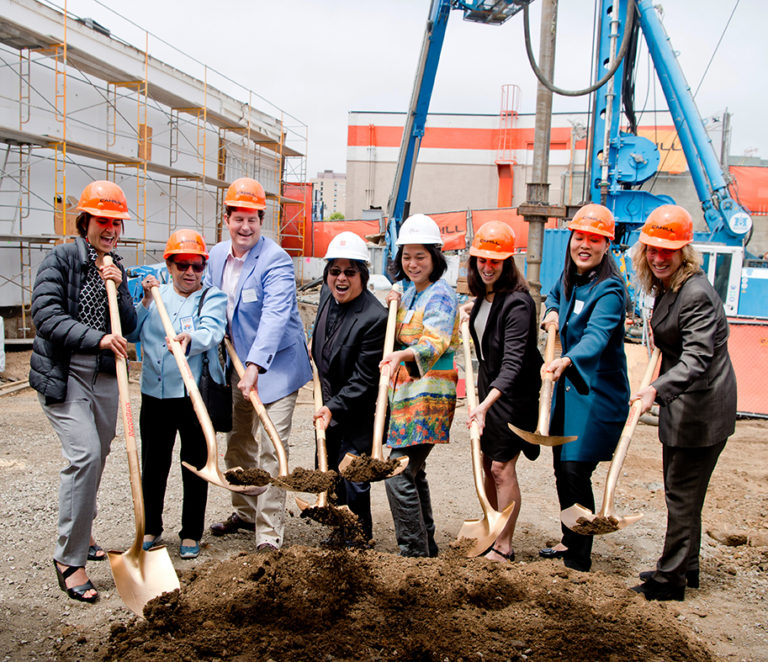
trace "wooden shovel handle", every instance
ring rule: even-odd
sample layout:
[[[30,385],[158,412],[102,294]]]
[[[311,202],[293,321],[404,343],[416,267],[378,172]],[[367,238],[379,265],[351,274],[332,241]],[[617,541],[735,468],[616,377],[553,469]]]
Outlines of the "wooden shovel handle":
[[[474,482],[477,495],[484,513],[488,513],[494,510],[487,498],[484,486],[484,479],[480,443],[480,429],[477,421],[472,421],[470,428],[471,452]],[[465,384],[467,398],[468,414],[478,406],[474,383],[474,377],[470,344],[469,321],[464,321],[460,326],[464,354]]]
[[[641,415],[642,402],[638,399],[633,402],[619,441],[613,455],[607,478],[601,514],[606,517],[613,513],[613,504],[615,488],[627,453],[632,436]],[[655,348],[647,364],[639,389],[649,386],[653,378],[660,356],[660,348]]]
[[[130,552],[136,558],[142,550],[142,544],[145,530],[145,517],[140,468],[130,397],[126,360],[115,353],[116,372],[128,462],[131,491],[134,511],[135,527],[135,537]],[[117,296],[117,286],[113,280],[105,280],[107,295],[111,329],[112,333],[122,336],[122,331]],[[113,264],[112,258],[108,255],[103,258],[103,265],[108,266]]]
[[[249,397],[253,406],[256,411],[261,423],[268,435],[275,449],[278,458],[279,472],[279,476],[288,476],[288,469],[287,456],[284,447],[277,431],[269,416],[267,411],[256,390],[252,389],[249,394]],[[224,341],[228,354],[237,373],[240,378],[244,375],[245,369],[234,348],[229,338],[225,337]]]
[[[208,448],[209,455],[212,451],[215,458],[217,455],[217,447],[216,434],[206,407],[202,399],[197,382],[192,374],[184,352],[178,342],[174,340],[176,334],[157,286],[151,288],[151,293],[168,340],[168,345],[172,352],[191,400],[193,407],[201,426]]]
[[[381,369],[378,388],[374,420],[374,427],[371,456],[375,460],[383,460],[383,441],[388,399],[388,391],[391,372],[389,366]],[[382,358],[393,352],[398,306],[398,301],[393,299],[389,303],[387,324]]]
[[[318,467],[321,472],[328,472],[328,463],[325,430],[324,424],[320,418],[314,420],[317,446],[316,450],[317,456]],[[314,406],[316,411],[323,407],[323,402],[322,389],[317,368],[314,361],[310,358],[313,376],[313,388]]]
[[[539,416],[536,430],[538,434],[545,436],[549,435],[551,407],[554,385],[554,381],[551,373],[545,372],[542,384],[540,399]],[[547,332],[547,340],[545,346],[545,355],[544,360],[546,366],[554,360],[556,336],[556,325],[549,323],[546,328]]]

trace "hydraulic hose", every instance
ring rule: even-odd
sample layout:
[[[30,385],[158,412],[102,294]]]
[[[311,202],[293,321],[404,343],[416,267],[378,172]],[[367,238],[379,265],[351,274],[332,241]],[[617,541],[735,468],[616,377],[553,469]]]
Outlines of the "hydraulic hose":
[[[534,73],[541,84],[554,93],[564,96],[576,97],[592,93],[604,85],[613,77],[626,54],[631,40],[632,29],[635,13],[635,0],[628,0],[627,11],[627,18],[621,44],[615,60],[606,74],[598,81],[589,87],[579,90],[566,90],[557,86],[546,78],[536,62],[531,45],[529,19],[529,5],[524,6],[524,34],[527,57]]]

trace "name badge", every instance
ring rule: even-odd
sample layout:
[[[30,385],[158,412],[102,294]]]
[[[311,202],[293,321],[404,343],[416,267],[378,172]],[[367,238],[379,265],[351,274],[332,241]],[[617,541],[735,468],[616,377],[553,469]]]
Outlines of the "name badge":
[[[577,299],[574,303],[574,307],[573,311],[576,315],[580,313],[583,309],[584,305],[584,301],[578,300]]]
[[[194,331],[194,322],[193,317],[189,316],[190,317],[184,317],[180,319],[181,331],[183,333],[190,333]]]
[[[415,311],[413,309],[409,309],[406,313],[402,322],[406,324],[409,323],[412,319]]]
[[[258,299],[255,289],[243,289],[242,292],[242,301],[245,303],[249,303],[257,301]]]

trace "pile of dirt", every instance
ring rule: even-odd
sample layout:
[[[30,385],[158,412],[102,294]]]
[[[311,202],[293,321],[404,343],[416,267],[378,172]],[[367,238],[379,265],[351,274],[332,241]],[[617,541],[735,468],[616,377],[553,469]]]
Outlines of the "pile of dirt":
[[[424,661],[558,659],[709,661],[716,658],[677,619],[674,604],[649,603],[604,573],[580,574],[550,562],[531,564],[500,564],[448,554],[437,559],[410,559],[369,551],[323,550],[296,546],[265,554],[240,555],[224,562],[201,567],[182,576],[182,590],[153,599],[145,608],[146,620],[137,620],[128,625],[114,624],[108,641],[95,645],[82,637],[76,642],[67,638],[58,651],[66,659],[84,658],[114,661],[215,659],[250,660],[420,660]]]

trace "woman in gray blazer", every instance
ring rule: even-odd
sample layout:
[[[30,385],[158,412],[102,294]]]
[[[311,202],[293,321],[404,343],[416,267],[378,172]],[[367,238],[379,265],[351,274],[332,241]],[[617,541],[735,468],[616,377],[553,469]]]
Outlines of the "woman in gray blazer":
[[[693,224],[690,214],[680,206],[664,205],[650,213],[633,250],[632,261],[641,288],[656,295],[651,323],[655,345],[662,351],[660,375],[651,385],[638,391],[631,399],[642,399],[643,411],[649,410],[655,401],[660,405],[659,436],[663,450],[663,469],[668,518],[664,548],[655,570],[641,573],[642,584],[633,588],[650,600],[683,600],[686,586],[698,589],[701,513],[710,477],[728,437],[735,429],[737,388],[735,376],[727,348],[728,326],[722,302],[700,268],[701,256],[692,248]]]

